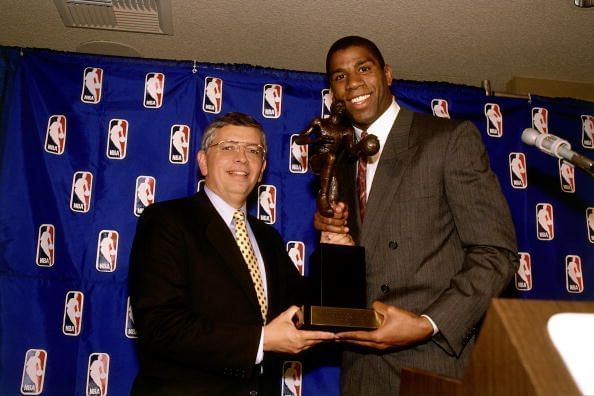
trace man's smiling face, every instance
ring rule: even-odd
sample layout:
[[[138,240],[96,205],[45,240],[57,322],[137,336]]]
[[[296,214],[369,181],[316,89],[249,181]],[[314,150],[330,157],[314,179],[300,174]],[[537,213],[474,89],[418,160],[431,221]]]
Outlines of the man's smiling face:
[[[256,156],[246,151],[245,145],[263,145],[262,132],[256,128],[244,126],[227,125],[214,132],[213,145],[205,150],[200,150],[198,154],[198,161],[201,172],[204,176],[206,185],[230,205],[236,208],[241,207],[256,184],[262,177],[266,164],[263,156]],[[223,150],[215,144],[223,141],[240,142],[242,146],[239,151]]]
[[[382,68],[379,62],[367,48],[363,46],[354,45],[332,53],[329,63],[329,74],[330,84],[335,100],[345,100],[347,110],[356,126],[362,129],[366,129],[372,123],[390,106],[393,97],[390,88],[392,81],[392,71],[390,66],[386,65]]]

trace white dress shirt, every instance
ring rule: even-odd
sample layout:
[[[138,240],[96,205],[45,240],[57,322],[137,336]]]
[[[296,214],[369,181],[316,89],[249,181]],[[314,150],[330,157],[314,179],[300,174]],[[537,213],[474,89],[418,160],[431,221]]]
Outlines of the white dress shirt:
[[[214,192],[204,185],[204,190],[207,196],[231,232],[235,237],[235,223],[233,219],[233,215],[236,210]],[[249,221],[247,221],[246,205],[244,204],[241,209],[245,216],[248,235],[258,262],[266,298],[267,300],[267,285],[265,268],[262,256],[256,239],[250,226]],[[255,362],[255,364],[261,363],[263,359],[264,328],[262,328],[258,350]]]

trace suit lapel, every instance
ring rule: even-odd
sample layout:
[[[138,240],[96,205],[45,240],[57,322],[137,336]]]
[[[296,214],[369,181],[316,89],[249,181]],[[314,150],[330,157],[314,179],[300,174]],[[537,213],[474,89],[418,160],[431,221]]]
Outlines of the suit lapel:
[[[259,314],[259,305],[251,276],[233,235],[204,192],[195,195],[196,199],[197,216],[199,216],[206,225],[206,237],[208,241],[222,258],[221,264],[227,267],[238,283],[243,289],[247,297],[257,309]]]
[[[366,215],[361,230],[361,242],[370,254],[374,249],[374,245],[378,240],[374,225],[381,223],[381,219],[388,210],[398,189],[404,173],[417,149],[417,146],[409,147],[410,143],[411,127],[414,113],[401,106],[399,114],[389,134],[380,158],[368,199],[366,209]]]

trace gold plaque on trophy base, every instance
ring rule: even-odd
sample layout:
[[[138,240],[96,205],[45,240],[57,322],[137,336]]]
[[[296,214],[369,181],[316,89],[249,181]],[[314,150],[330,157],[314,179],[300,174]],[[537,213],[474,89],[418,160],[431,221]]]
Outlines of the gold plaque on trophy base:
[[[332,331],[333,332],[363,330],[376,330],[380,325],[382,320],[381,315],[370,309],[334,307],[309,305],[302,307],[304,319],[303,329]]]

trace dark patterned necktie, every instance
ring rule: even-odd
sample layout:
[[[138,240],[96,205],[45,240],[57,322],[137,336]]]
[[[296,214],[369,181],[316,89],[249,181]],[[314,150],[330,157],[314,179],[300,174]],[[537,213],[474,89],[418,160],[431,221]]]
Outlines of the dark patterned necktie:
[[[262,278],[258,262],[251,243],[249,239],[246,226],[244,213],[240,210],[236,210],[233,215],[233,218],[235,222],[235,238],[244,259],[248,267],[256,292],[262,317],[266,324],[267,308],[267,302],[264,290]]]
[[[366,193],[366,178],[367,158],[366,156],[360,155],[358,160],[357,175],[358,198],[359,202],[359,211],[361,222],[362,224],[364,219],[367,196]],[[367,137],[367,132],[363,130],[360,141],[361,141]]]

